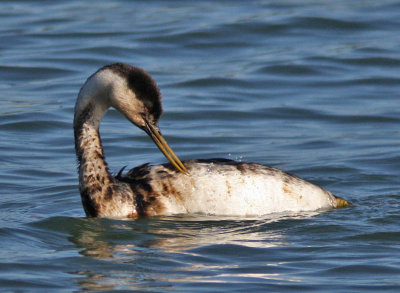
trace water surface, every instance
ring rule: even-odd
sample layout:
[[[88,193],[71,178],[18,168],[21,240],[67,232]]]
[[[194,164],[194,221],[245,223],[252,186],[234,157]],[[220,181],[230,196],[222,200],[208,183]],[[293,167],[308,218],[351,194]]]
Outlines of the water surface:
[[[400,287],[399,173],[400,77],[400,5],[395,1],[305,1],[248,1],[244,2],[214,1],[82,1],[55,2],[17,1],[0,1],[0,57],[0,227],[0,287],[6,291],[98,291],[129,290],[160,292],[225,292],[306,291],[323,292],[398,291]],[[168,141],[182,159],[221,157],[245,161],[254,161],[283,169],[318,184],[353,203],[351,208],[325,212],[269,215],[256,218],[226,218],[203,216],[188,216],[153,218],[130,221],[85,218],[78,191],[72,128],[73,109],[77,93],[87,77],[103,65],[119,61],[143,67],[155,77],[163,93],[164,112],[160,125]],[[101,127],[103,143],[111,170],[116,172],[123,166],[133,167],[146,162],[164,163],[165,159],[149,138],[114,111],[109,111]]]

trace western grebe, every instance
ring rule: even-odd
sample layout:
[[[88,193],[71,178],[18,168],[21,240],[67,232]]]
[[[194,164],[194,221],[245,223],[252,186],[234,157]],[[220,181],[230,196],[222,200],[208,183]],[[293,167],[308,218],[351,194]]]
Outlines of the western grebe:
[[[120,217],[137,218],[143,216],[186,214],[235,215],[239,216],[258,215],[288,211],[312,211],[320,209],[343,207],[349,205],[346,201],[319,187],[281,170],[254,163],[239,162],[223,159],[197,160],[189,160],[182,163],[165,141],[157,125],[162,112],[160,91],[152,77],[143,70],[123,63],[115,63],[101,68],[88,78],[80,90],[75,107],[74,126],[75,148],[79,166],[79,185],[83,206],[87,216],[94,217]],[[141,165],[124,174],[122,169],[117,176],[111,176],[106,163],[99,133],[100,122],[109,107],[113,107],[124,115],[131,122],[148,134],[170,162],[165,164],[153,166],[148,164]]]

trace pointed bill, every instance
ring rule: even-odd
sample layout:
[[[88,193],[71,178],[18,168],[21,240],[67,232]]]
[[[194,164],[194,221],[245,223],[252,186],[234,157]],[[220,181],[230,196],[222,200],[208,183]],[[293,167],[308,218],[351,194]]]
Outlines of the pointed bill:
[[[158,129],[150,123],[146,121],[146,131],[160,150],[164,155],[172,164],[176,169],[182,173],[186,173],[186,168],[167,143],[165,139],[162,136]]]

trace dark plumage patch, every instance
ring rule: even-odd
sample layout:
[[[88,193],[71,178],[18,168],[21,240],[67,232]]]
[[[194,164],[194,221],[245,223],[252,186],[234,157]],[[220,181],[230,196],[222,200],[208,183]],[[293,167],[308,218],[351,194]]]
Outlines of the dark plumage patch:
[[[247,171],[247,170],[246,166],[242,163],[238,163],[234,165],[236,166],[236,167],[239,172],[243,173]]]
[[[169,192],[169,189],[166,183],[164,182],[162,182],[162,191],[164,194]]]
[[[168,184],[167,186],[167,190],[166,192],[174,196],[174,198],[179,199],[177,200],[183,201],[183,197],[181,192],[177,190],[173,184],[172,184],[170,180],[167,180]],[[163,187],[164,189],[164,186]]]
[[[136,209],[138,214],[142,216],[145,215],[145,210],[148,204],[148,203],[144,201],[144,196],[142,194],[138,193],[137,192],[135,197],[136,203]]]
[[[81,198],[83,207],[85,212],[88,217],[97,217],[98,215],[98,207],[96,203],[92,201],[90,197],[89,196],[89,192],[87,189],[83,189],[82,191],[81,189]]]
[[[115,177],[118,181],[119,180],[122,178],[124,169],[128,166],[125,166],[121,168],[121,169]]]
[[[135,195],[135,199],[137,212],[140,216],[147,216],[148,208],[156,199],[153,188],[151,184],[151,179],[149,175],[150,171],[150,167],[149,164],[144,164],[130,170],[127,174],[124,175],[121,173],[118,178],[119,181],[129,184],[132,191]]]
[[[102,186],[98,184],[94,184],[96,185],[93,185],[93,189],[95,189],[100,192],[102,191]]]
[[[169,173],[167,171],[160,169],[161,170],[157,170],[156,173],[161,176],[167,176]]]
[[[163,180],[168,179],[166,178],[170,178],[174,175],[172,174],[171,174],[165,170],[160,169],[162,170],[157,170],[156,172],[160,179]],[[173,170],[175,175],[176,170],[175,167]]]
[[[119,180],[126,183],[130,184],[132,190],[134,185],[136,189],[139,188],[149,193],[153,191],[153,190],[150,184],[151,178],[148,176],[150,172],[150,166],[148,163],[139,166],[132,169],[125,175],[120,177]]]
[[[240,162],[238,162],[230,159],[220,158],[213,158],[209,159],[197,159],[196,162],[201,163],[210,163],[221,164],[228,163],[230,164],[234,163],[236,164]]]
[[[163,166],[163,167],[169,171],[171,172],[169,173],[179,173],[179,171],[170,163],[166,163],[161,165]]]
[[[96,154],[95,159],[100,160],[104,160],[104,155],[97,151],[95,152],[95,156]]]
[[[128,172],[124,177],[135,178],[142,178],[146,176],[150,173],[150,167],[149,163],[146,163],[133,168],[130,170]]]
[[[109,186],[106,191],[104,195],[104,199],[108,201],[112,199],[113,195],[113,188],[112,190],[111,186]]]

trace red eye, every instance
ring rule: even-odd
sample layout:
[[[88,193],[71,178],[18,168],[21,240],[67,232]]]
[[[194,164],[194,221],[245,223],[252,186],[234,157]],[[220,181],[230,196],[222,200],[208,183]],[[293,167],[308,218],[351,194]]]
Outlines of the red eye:
[[[147,107],[144,108],[144,109],[146,113],[149,113],[149,111]]]

